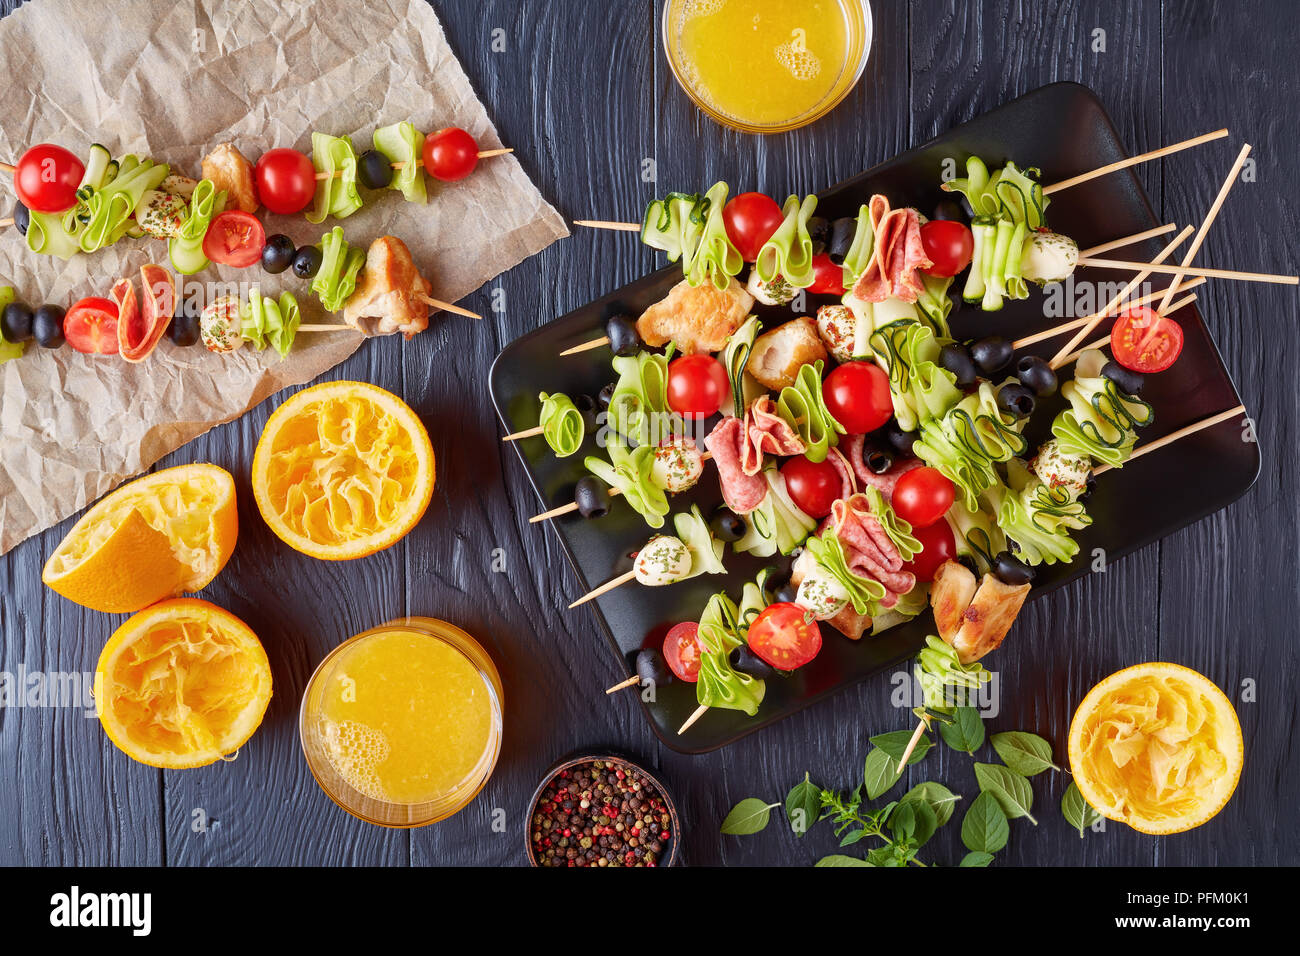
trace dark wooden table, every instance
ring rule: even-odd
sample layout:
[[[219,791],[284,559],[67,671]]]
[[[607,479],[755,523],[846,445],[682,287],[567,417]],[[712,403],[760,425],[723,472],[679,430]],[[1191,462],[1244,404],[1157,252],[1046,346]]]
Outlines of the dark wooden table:
[[[834,850],[835,840],[820,829],[798,842],[783,827],[746,839],[717,834],[728,807],[747,795],[778,799],[808,770],[825,785],[855,786],[871,734],[910,726],[910,716],[889,702],[894,683],[884,674],[717,754],[685,757],[658,745],[629,694],[607,698],[601,691],[624,674],[585,610],[565,611],[576,587],[550,530],[526,523],[538,506],[513,452],[503,447],[486,395],[486,372],[495,353],[511,339],[656,267],[658,259],[632,239],[586,232],[560,242],[474,293],[464,304],[490,317],[481,324],[443,317],[414,341],[376,340],[326,377],[369,380],[404,396],[428,423],[440,465],[435,500],[422,524],[395,548],[355,563],[323,564],[290,551],[260,521],[247,479],[256,437],[282,395],[166,458],[159,466],[213,460],[237,476],[242,536],[231,562],[204,596],[242,616],[260,635],[273,663],[276,694],[263,726],[235,762],[168,774],[127,760],[80,709],[0,709],[0,864],[266,864],[521,865],[524,803],[549,763],[575,748],[619,747],[662,771],[684,815],[686,861],[693,864],[804,864]],[[1234,138],[1140,169],[1161,221],[1199,222],[1243,138],[1255,145],[1253,179],[1237,187],[1206,242],[1201,261],[1231,268],[1294,271],[1300,143],[1295,130],[1297,69],[1279,34],[1290,7],[1279,3],[874,1],[875,41],[863,81],[830,116],[798,132],[765,138],[737,135],[702,117],[673,82],[658,40],[659,2],[437,1],[447,35],[501,131],[542,190],[565,215],[634,218],[656,192],[698,189],[718,179],[778,195],[822,189],[1026,91],[1059,79],[1079,80],[1098,92],[1134,154],[1227,124]],[[1000,671],[1003,707],[989,729],[1031,729],[1051,739],[1061,762],[1071,709],[1096,680],[1125,665],[1159,658],[1200,669],[1234,697],[1246,738],[1246,767],[1234,799],[1212,823],[1186,834],[1157,840],[1116,825],[1080,841],[1056,810],[1066,779],[1035,778],[1039,827],[1017,820],[1003,861],[1016,864],[1300,864],[1300,835],[1288,812],[1300,783],[1295,750],[1297,644],[1297,299],[1293,289],[1212,282],[1199,302],[1256,422],[1265,463],[1257,486],[1236,505],[1029,607],[992,665]],[[332,646],[357,631],[405,613],[441,616],[477,634],[495,656],[506,686],[506,740],[498,769],[483,794],[456,818],[416,831],[385,830],[356,821],[331,803],[308,774],[295,733],[299,697],[312,668]],[[41,564],[72,523],[64,523],[1,558],[3,644],[0,671],[89,671],[119,620],[75,607],[40,585]],[[969,759],[938,747],[909,777],[943,781],[969,799],[976,791]],[[923,855],[954,863],[962,852],[953,825]]]

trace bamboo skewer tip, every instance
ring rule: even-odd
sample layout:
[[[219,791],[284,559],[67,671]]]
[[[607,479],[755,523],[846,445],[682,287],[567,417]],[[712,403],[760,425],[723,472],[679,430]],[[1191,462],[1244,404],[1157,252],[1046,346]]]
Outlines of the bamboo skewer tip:
[[[606,689],[605,693],[607,696],[626,688],[634,685],[640,683],[640,679],[639,675],[634,675]]]
[[[630,570],[591,591],[569,605],[569,609],[582,605],[610,591],[635,578],[635,570]]]
[[[709,708],[705,705],[700,705],[677,730],[677,734],[681,735],[700,719]]]

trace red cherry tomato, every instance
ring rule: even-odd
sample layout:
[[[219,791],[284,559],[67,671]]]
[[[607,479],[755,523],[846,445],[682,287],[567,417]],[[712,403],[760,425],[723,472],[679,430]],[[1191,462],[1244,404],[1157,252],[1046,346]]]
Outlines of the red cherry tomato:
[[[678,679],[692,683],[697,682],[700,668],[701,651],[698,641],[698,624],[694,622],[683,622],[672,627],[665,637],[663,651],[665,660],[672,672]]]
[[[828,375],[823,386],[823,395],[827,408],[838,422],[851,434],[866,434],[884,425],[893,415],[888,375],[874,363],[863,361],[852,361],[839,366]]]
[[[948,220],[934,220],[924,224],[919,231],[926,255],[934,264],[924,272],[937,277],[951,277],[962,271],[970,263],[973,253],[973,237],[970,229],[960,222]]]
[[[758,192],[748,192],[737,195],[727,202],[723,210],[723,222],[729,238],[746,262],[755,261],[761,248],[785,220],[779,205],[771,198]]]
[[[759,614],[749,628],[747,641],[754,653],[771,666],[784,671],[793,670],[808,663],[816,657],[822,646],[821,631],[811,613],[800,605],[790,602],[780,602],[769,606]]]
[[[956,542],[951,528],[946,520],[940,520],[927,527],[914,528],[913,535],[922,544],[922,549],[911,561],[904,564],[903,569],[915,575],[918,582],[931,582],[937,570],[945,561],[956,558]]]
[[[478,147],[474,139],[463,129],[451,127],[428,134],[423,145],[422,156],[423,165],[430,174],[441,181],[450,182],[465,178],[475,167],[478,161]]]
[[[243,268],[260,261],[262,250],[266,240],[264,228],[259,220],[251,214],[238,210],[222,212],[211,223],[204,237],[202,246],[204,254],[213,262]]]
[[[304,154],[289,148],[275,148],[260,156],[255,168],[255,180],[260,201],[272,213],[289,215],[299,212],[311,204],[317,187],[316,172],[310,159]]]
[[[63,332],[68,344],[77,351],[89,354],[116,354],[120,350],[117,330],[119,311],[118,306],[111,300],[99,297],[90,297],[78,301],[67,312],[64,321]]]
[[[910,523],[914,529],[928,527],[942,518],[952,505],[955,493],[954,484],[937,469],[930,467],[920,467],[907,472],[897,482],[890,501],[895,512],[902,518]]]
[[[667,400],[670,409],[684,415],[695,415],[708,416],[716,413],[729,393],[729,380],[725,368],[715,359],[705,353],[678,357],[670,363],[668,371]]]
[[[86,171],[82,162],[68,150],[54,144],[40,144],[30,148],[19,158],[13,174],[15,190],[20,201],[32,211],[54,213],[65,211],[77,204],[76,191]]]
[[[844,282],[844,271],[842,267],[834,263],[826,253],[820,253],[813,258],[814,278],[812,285],[806,290],[811,293],[843,295],[845,291]]]
[[[1112,353],[1116,361],[1127,368],[1145,374],[1161,372],[1172,366],[1182,351],[1184,338],[1182,328],[1174,320],[1159,315],[1155,310],[1145,307],[1135,307],[1121,314],[1114,324],[1111,335]]]
[[[788,493],[796,505],[810,517],[820,519],[830,514],[834,501],[840,497],[843,491],[843,484],[839,473],[828,459],[816,464],[803,455],[797,455],[786,460],[781,469]]]

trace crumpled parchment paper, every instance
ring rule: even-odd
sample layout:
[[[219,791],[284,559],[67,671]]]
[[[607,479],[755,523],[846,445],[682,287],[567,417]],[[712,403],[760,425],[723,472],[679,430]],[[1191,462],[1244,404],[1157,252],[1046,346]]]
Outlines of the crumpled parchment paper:
[[[88,5],[82,0],[34,0],[0,22],[8,85],[0,104],[0,159],[13,163],[29,144],[54,141],[84,158],[91,143],[103,143],[114,157],[135,152],[197,179],[203,154],[222,142],[234,142],[251,162],[271,147],[290,146],[309,153],[311,131],[351,135],[359,153],[370,147],[373,128],[409,119],[423,132],[455,124],[468,130],[485,150],[502,144],[446,39],[435,13],[423,0],[227,2],[216,0],[116,0],[110,5]],[[199,345],[182,350],[167,340],[142,364],[28,345],[26,355],[0,366],[0,553],[68,516],[214,425],[234,419],[283,387],[308,382],[359,348],[401,348],[399,338],[365,339],[351,332],[302,332],[284,361],[271,349],[217,355]],[[484,160],[470,177],[452,185],[429,180],[429,205],[406,203],[398,191],[363,192],[367,205],[351,217],[314,226],[303,218],[259,213],[269,233],[285,232],[298,243],[313,242],[339,224],[352,244],[363,248],[382,233],[402,238],[439,299],[452,303],[568,232],[512,156]],[[152,261],[170,267],[164,242],[131,239],[68,262],[30,252],[16,229],[0,230],[0,285],[11,284],[24,302],[68,305],[85,295],[106,295],[113,281]],[[303,323],[342,322],[325,312],[305,281],[292,276],[214,266],[184,280],[183,294],[216,294],[211,283],[258,285],[267,295],[290,289],[303,307]],[[0,208],[7,217],[14,199],[10,184],[0,182]],[[435,312],[430,321],[474,321]]]

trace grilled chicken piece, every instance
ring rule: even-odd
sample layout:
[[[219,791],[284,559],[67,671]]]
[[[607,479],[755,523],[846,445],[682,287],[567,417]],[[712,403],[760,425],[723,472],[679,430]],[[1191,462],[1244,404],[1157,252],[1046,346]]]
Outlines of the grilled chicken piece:
[[[755,341],[746,369],[751,376],[769,389],[778,390],[793,385],[800,368],[806,364],[827,359],[828,354],[812,321],[806,317],[798,317],[759,336]]]
[[[380,236],[370,245],[357,288],[344,305],[343,318],[345,323],[369,336],[391,334],[401,330],[408,339],[427,328],[429,308],[418,296],[432,292],[432,285],[419,274],[407,246],[397,237]]]
[[[974,574],[965,566],[954,560],[947,560],[936,570],[931,587],[930,600],[939,634],[945,642],[951,644],[962,624],[962,616],[976,595],[978,582]]]
[[[937,572],[931,592],[931,600],[940,634],[957,652],[960,661],[965,665],[977,661],[998,647],[1012,626],[1030,590],[1030,584],[1014,586],[1004,584],[991,574],[985,574],[977,589],[971,590],[975,575],[955,561],[946,561]],[[973,597],[964,603],[965,595],[973,593]]]
[[[202,177],[211,180],[218,190],[226,190],[228,201],[246,213],[255,213],[259,206],[259,201],[253,178],[253,167],[234,145],[227,143],[217,147],[202,160]]]
[[[755,300],[733,277],[727,289],[719,292],[710,281],[694,287],[684,280],[677,284],[664,299],[652,305],[641,315],[636,324],[638,333],[647,346],[658,347],[672,341],[683,354],[712,353],[723,349],[730,335],[747,319]]]

